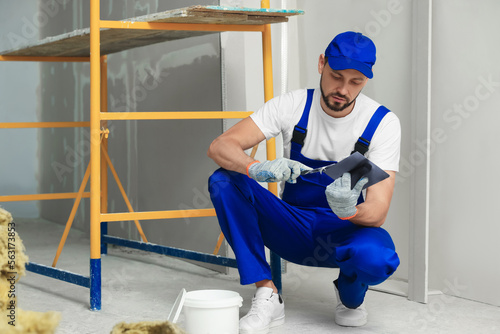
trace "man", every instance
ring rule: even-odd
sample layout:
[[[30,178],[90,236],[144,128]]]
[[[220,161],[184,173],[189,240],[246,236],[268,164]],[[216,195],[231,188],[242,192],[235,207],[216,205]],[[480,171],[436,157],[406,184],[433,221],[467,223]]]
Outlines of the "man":
[[[335,314],[336,323],[343,326],[361,326],[367,323],[367,314],[363,302],[368,286],[384,282],[400,264],[391,237],[381,226],[386,219],[392,196],[399,162],[400,126],[398,118],[384,107],[361,93],[369,78],[373,77],[372,67],[376,58],[375,44],[360,33],[346,32],[336,36],[319,59],[320,89],[295,91],[270,100],[260,110],[240,122],[214,140],[207,153],[221,168],[210,177],[209,187],[222,231],[235,253],[241,284],[255,284],[257,288],[249,313],[240,320],[240,333],[267,333],[270,328],[284,323],[284,304],[271,279],[271,272],[265,257],[265,246],[286,260],[297,264],[340,268],[340,273],[333,286],[337,294],[338,303]],[[356,149],[389,174],[388,178],[366,189],[366,196],[362,196],[362,188],[367,181],[364,177],[351,189],[349,172],[335,180],[322,173],[312,173],[301,176],[301,172],[333,163],[349,156]],[[283,136],[284,158],[262,162],[256,161],[243,151],[266,139],[277,136],[280,132]],[[281,200],[255,182],[275,182],[286,181]]]

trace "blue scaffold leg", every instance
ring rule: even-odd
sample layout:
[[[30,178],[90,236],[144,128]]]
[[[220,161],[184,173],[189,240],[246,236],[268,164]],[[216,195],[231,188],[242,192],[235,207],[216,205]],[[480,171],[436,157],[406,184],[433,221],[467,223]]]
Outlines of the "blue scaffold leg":
[[[101,310],[101,258],[97,259],[90,259],[90,311],[97,311]]]

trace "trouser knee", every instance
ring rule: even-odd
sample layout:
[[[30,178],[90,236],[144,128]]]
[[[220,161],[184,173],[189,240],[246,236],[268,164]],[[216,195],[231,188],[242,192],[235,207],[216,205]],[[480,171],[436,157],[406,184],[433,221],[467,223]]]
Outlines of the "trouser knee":
[[[212,198],[219,196],[222,192],[228,188],[230,183],[238,182],[238,178],[243,175],[242,174],[224,169],[223,168],[219,168],[209,177],[208,184],[209,191]]]
[[[365,242],[360,244],[341,246],[336,249],[336,259],[341,269],[347,276],[358,279],[361,282],[368,285],[373,285],[380,284],[393,274],[399,265],[399,258],[393,247],[376,243]]]

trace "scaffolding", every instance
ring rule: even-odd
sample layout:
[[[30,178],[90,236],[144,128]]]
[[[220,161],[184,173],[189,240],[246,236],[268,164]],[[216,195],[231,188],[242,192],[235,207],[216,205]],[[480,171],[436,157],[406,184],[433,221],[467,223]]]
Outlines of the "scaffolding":
[[[25,128],[57,128],[90,127],[90,160],[78,192],[0,196],[0,202],[67,199],[75,200],[51,267],[31,262],[26,265],[26,270],[85,287],[90,289],[90,309],[96,311],[101,309],[101,254],[107,254],[107,245],[112,244],[177,257],[235,268],[237,264],[235,259],[216,255],[222,241],[222,234],[218,241],[213,255],[209,254],[149,243],[138,220],[202,217],[215,217],[215,209],[200,209],[134,212],[108,154],[108,134],[107,121],[116,120],[240,119],[249,116],[251,112],[224,111],[176,112],[107,112],[107,54],[165,41],[227,31],[258,32],[262,34],[264,85],[264,97],[266,102],[273,97],[273,86],[270,24],[287,22],[289,16],[300,15],[303,11],[293,10],[269,9],[269,0],[261,0],[261,9],[212,6],[194,6],[120,21],[100,20],[100,0],[90,0],[90,27],[54,37],[49,37],[35,44],[17,50],[0,53],[0,61],[73,62],[90,62],[90,122],[20,122],[0,123],[0,128],[20,129]],[[57,261],[61,253],[80,202],[82,198],[90,198],[90,276],[85,276],[56,268]],[[142,240],[137,242],[107,235],[108,222],[134,221]],[[130,212],[108,213],[108,168],[113,176]],[[281,292],[281,258],[271,252],[271,268],[276,286]],[[276,158],[275,143],[272,139],[266,142],[267,159],[271,160]],[[277,184],[269,184],[269,190],[277,195]],[[90,192],[84,191],[90,179]]]

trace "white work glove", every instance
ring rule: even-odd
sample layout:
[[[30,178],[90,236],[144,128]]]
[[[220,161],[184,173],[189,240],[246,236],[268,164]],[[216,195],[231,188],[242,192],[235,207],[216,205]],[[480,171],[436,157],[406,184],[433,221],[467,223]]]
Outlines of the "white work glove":
[[[301,171],[311,170],[311,168],[299,162],[285,158],[279,158],[279,159],[268,161],[262,163],[257,161],[250,164],[247,168],[247,173],[249,177],[259,182],[275,182],[286,181],[290,183],[297,183],[296,179],[301,175]]]
[[[343,175],[327,186],[325,193],[327,198],[328,203],[333,212],[341,219],[345,220],[353,218],[357,213],[357,207],[356,209],[357,202],[364,185],[368,182],[368,178],[365,177],[359,180],[353,189],[351,190],[351,173],[344,173]]]

